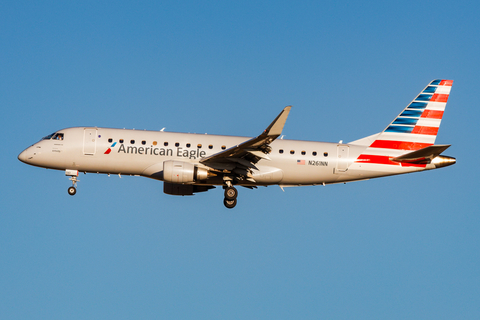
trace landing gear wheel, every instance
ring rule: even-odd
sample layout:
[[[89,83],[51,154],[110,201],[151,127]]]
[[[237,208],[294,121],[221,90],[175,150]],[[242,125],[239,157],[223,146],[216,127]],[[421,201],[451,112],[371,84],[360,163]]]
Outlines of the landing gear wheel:
[[[237,199],[229,200],[225,198],[224,201],[224,203],[225,207],[231,209],[235,207],[237,203]]]
[[[72,186],[73,187],[69,187],[68,190],[68,194],[72,196],[76,194],[76,188]]]
[[[228,187],[226,188],[224,193],[225,199],[229,200],[233,200],[237,198],[238,194],[238,192],[236,188],[234,187]]]

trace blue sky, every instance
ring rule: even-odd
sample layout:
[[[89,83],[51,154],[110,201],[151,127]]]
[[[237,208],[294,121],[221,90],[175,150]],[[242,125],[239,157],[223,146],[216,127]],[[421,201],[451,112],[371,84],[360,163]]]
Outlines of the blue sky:
[[[231,3],[222,1],[108,2],[46,2],[13,1],[0,3],[0,99],[3,143],[0,218],[0,319],[136,319],[140,318],[255,319],[329,318],[342,319],[478,319],[480,315],[480,228],[478,188],[479,171],[476,162],[480,155],[474,139],[478,136],[478,58],[480,53],[478,3],[467,1],[373,1],[369,2],[313,1],[248,1]],[[438,78],[455,80],[436,143],[453,145],[445,153],[457,158],[457,165],[429,172],[323,187],[239,189],[239,203],[234,210],[224,209],[221,189],[187,198],[164,195],[162,183],[147,178],[81,175],[76,196],[67,195],[68,180],[63,172],[30,167],[16,160],[19,153],[42,137],[61,128],[76,126],[112,127],[251,136],[258,135],[286,105],[294,105],[283,132],[288,139],[351,141],[381,131],[431,80]]]

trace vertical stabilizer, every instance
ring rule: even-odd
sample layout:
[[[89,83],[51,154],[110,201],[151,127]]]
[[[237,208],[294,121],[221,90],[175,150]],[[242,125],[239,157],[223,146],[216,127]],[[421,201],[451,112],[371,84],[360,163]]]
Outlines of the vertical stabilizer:
[[[452,86],[453,80],[434,80],[424,89],[417,96],[381,133],[374,137],[374,140],[365,151],[356,161],[381,164],[392,164],[390,158],[399,156],[406,153],[432,146],[435,142],[438,131],[449,95]]]

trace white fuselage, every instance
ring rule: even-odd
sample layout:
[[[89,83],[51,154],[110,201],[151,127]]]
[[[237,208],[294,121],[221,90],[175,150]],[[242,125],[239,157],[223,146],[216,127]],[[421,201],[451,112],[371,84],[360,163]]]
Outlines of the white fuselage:
[[[204,167],[199,161],[203,158],[207,157],[239,144],[250,138],[244,137],[202,134],[176,133],[169,132],[85,127],[77,127],[56,131],[63,134],[62,139],[47,139],[39,141],[21,153],[19,159],[28,164],[52,169],[111,174],[136,175],[161,180],[164,161],[175,160],[191,163],[200,167]],[[257,169],[252,170],[255,183],[246,180],[236,183],[240,185],[311,185],[337,183],[411,172],[436,168],[433,164],[422,166],[392,166],[355,162],[367,147],[360,145],[277,139],[271,143],[272,150],[268,155],[270,160],[262,159],[255,165]],[[224,183],[222,179],[212,176],[207,180],[194,184],[220,185]]]

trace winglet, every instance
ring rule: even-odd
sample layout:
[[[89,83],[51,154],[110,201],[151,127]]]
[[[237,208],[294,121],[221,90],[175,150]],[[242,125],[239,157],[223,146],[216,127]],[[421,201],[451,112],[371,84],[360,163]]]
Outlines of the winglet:
[[[206,165],[212,166],[212,164],[221,162],[225,165],[225,161],[232,161],[244,166],[244,167],[257,169],[254,167],[250,167],[262,159],[270,160],[267,154],[271,152],[271,147],[268,145],[271,143],[281,134],[291,108],[291,106],[286,106],[268,127],[258,136],[242,143],[202,159],[200,162]],[[233,169],[225,169],[229,171]],[[250,166],[247,162],[252,164]]]
[[[291,106],[286,106],[282,111],[276,118],[267,128],[264,132],[269,136],[279,136],[282,132],[284,126],[286,122],[288,116],[291,109]]]

